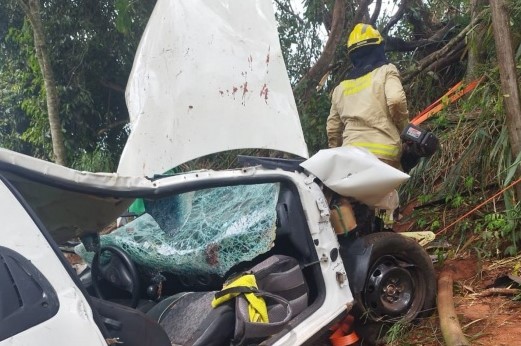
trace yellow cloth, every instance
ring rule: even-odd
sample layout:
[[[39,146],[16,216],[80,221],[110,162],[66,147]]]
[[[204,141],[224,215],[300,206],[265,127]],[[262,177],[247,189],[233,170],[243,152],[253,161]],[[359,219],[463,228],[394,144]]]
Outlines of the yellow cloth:
[[[248,309],[250,322],[265,323],[269,323],[267,308],[265,301],[262,297],[257,296],[253,293],[243,293],[248,302]],[[252,274],[245,274],[225,285],[224,284],[223,290],[234,287],[258,288],[256,282],[255,276]],[[225,302],[237,297],[240,293],[230,293],[218,298],[214,298],[210,305],[214,308]]]

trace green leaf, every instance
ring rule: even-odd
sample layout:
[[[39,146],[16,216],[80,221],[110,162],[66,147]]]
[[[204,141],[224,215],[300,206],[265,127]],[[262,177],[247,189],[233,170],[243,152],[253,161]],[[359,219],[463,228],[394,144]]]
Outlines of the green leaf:
[[[514,162],[508,169],[506,177],[505,176],[504,186],[508,185],[512,180],[515,175],[516,172],[521,161],[521,151],[517,156]]]

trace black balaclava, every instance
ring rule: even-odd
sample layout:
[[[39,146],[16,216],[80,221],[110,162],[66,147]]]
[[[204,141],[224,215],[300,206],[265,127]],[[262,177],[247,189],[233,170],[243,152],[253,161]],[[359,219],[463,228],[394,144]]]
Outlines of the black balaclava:
[[[348,74],[346,79],[349,80],[355,79],[361,77],[377,68],[389,63],[385,55],[384,48],[384,44],[380,44],[378,45],[370,45],[361,47],[351,52],[349,56],[353,64],[353,68]]]

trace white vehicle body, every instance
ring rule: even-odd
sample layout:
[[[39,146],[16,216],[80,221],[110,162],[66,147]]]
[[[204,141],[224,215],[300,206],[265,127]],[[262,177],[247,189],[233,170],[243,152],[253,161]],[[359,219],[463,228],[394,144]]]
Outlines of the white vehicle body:
[[[315,248],[326,289],[325,299],[319,308],[307,318],[311,323],[301,323],[279,340],[274,345],[299,345],[317,333],[343,312],[351,308],[353,300],[341,258],[331,259],[331,252],[339,247],[338,241],[329,221],[329,209],[319,186],[307,174],[258,167],[221,171],[202,171],[162,178],[153,182],[147,179],[127,178],[112,174],[102,174],[79,172],[2,149],[0,153],[0,172],[17,187],[25,200],[43,215],[48,211],[64,210],[61,220],[71,219],[69,224],[86,229],[92,226],[92,219],[77,219],[77,214],[90,215],[96,214],[100,205],[105,209],[112,207],[116,217],[121,211],[119,204],[126,202],[119,200],[103,203],[101,198],[94,198],[94,202],[86,200],[73,205],[61,189],[49,188],[36,182],[36,177],[44,178],[50,186],[68,184],[74,190],[73,186],[100,191],[127,193],[133,190],[146,190],[153,194],[155,190],[182,188],[188,184],[207,185],[215,181],[244,179],[277,180],[288,180],[297,187],[311,235],[316,244]],[[67,345],[73,338],[78,345],[106,345],[105,341],[93,319],[91,310],[83,292],[79,289],[56,252],[56,244],[50,243],[42,233],[50,232],[60,239],[66,239],[62,233],[64,225],[47,223],[55,229],[43,230],[38,227],[39,221],[34,219],[23,207],[24,201],[15,197],[2,180],[0,184],[3,227],[0,245],[18,252],[33,263],[40,272],[46,277],[57,292],[59,303],[58,313],[48,320],[1,341],[0,345],[24,345],[34,344],[34,340],[45,340],[44,345]],[[100,223],[104,219],[107,215],[100,215]],[[45,190],[45,197],[40,193]],[[51,194],[56,190],[56,197]]]
[[[0,186],[0,202],[2,206],[3,230],[0,245],[15,251],[33,263],[48,280],[56,292],[59,302],[59,310],[52,318],[25,330],[19,332],[0,342],[1,345],[33,345],[37,344],[60,345],[69,345],[72,339],[76,345],[106,345],[105,339],[93,319],[91,309],[82,293],[71,278],[49,243],[42,234],[35,222],[28,214],[20,202],[2,182]],[[6,306],[6,302],[1,302],[2,306]],[[1,328],[13,327],[5,325]]]
[[[339,255],[339,242],[329,220],[330,210],[317,177],[334,191],[374,206],[409,176],[382,163],[368,153],[352,148],[321,152],[300,166],[267,168],[261,164],[222,171],[205,170],[176,175],[151,178],[189,160],[220,151],[244,148],[272,149],[291,153],[306,159],[308,154],[281,52],[271,0],[244,1],[158,0],[138,50],[126,93],[131,123],[131,133],[121,158],[117,173],[94,173],[77,171],[0,148],[0,218],[3,224],[0,233],[0,278],[4,278],[4,294],[0,288],[0,346],[15,345],[107,345],[107,335],[87,291],[65,259],[58,246],[71,239],[99,232],[123,213],[137,197],[155,198],[170,193],[179,193],[217,186],[274,182],[282,184],[289,190],[295,203],[301,229],[291,235],[291,241],[304,248],[306,265],[312,266],[316,294],[310,307],[288,328],[264,341],[270,345],[302,345],[326,329],[354,305],[354,296],[350,285],[360,292],[364,284],[371,251],[361,247],[362,265],[346,267]],[[21,303],[25,287],[16,286],[17,282],[38,282],[31,294],[37,313]],[[11,269],[16,267],[22,262],[25,269],[15,275]],[[348,281],[349,271],[349,267],[357,281],[354,285]],[[36,320],[23,316],[40,316]]]

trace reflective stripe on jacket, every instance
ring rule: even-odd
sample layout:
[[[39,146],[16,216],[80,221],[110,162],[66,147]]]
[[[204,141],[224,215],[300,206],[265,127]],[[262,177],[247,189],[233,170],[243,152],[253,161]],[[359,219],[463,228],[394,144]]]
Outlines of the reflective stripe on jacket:
[[[401,148],[400,133],[408,122],[408,115],[406,98],[397,68],[391,63],[377,68],[371,72],[356,79],[343,81],[335,89],[332,96],[332,104],[329,116],[327,120],[327,128],[328,144],[330,148],[341,146],[352,145],[366,148],[378,157],[386,160],[399,161]]]

